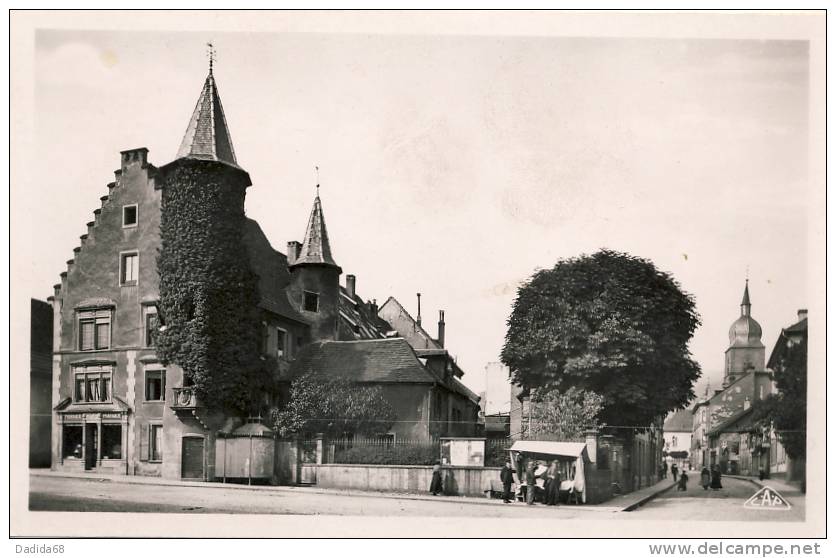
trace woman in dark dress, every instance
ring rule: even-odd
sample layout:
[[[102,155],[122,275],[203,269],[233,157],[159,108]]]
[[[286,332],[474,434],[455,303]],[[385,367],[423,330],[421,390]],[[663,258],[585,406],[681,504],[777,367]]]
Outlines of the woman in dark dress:
[[[711,483],[711,474],[707,467],[703,467],[701,471],[700,478],[700,483],[704,490],[708,489]]]
[[[718,489],[722,489],[721,478],[721,474],[720,470],[719,465],[714,465],[712,469],[711,476],[711,483],[710,487],[714,490]]]
[[[434,495],[438,495],[443,489],[442,485],[441,466],[440,461],[436,461],[433,466],[432,473],[432,479],[430,488],[430,492]]]
[[[557,460],[553,460],[545,474],[545,495],[546,505],[550,506],[559,504],[559,495],[560,477]]]

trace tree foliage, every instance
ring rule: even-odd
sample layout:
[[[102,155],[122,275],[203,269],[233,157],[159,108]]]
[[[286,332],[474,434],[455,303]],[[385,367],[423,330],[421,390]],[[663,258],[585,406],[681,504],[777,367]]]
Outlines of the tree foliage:
[[[363,386],[343,378],[325,377],[310,373],[296,378],[291,385],[289,401],[283,409],[273,410],[272,417],[275,428],[282,436],[297,434],[314,434],[321,433],[334,437],[350,436],[355,434],[368,435],[386,433],[397,418],[395,411],[384,396],[380,386]]]
[[[243,208],[244,188],[234,183],[235,178],[226,167],[217,163],[201,162],[182,162],[166,178],[162,198],[161,223],[161,247],[156,261],[161,283],[159,312],[165,324],[155,336],[157,354],[164,363],[175,363],[181,367],[194,386],[201,402],[211,409],[247,414],[251,412],[269,377],[267,370],[270,363],[260,356],[257,277],[251,270],[243,236],[245,221]]]
[[[753,422],[764,428],[774,428],[789,457],[796,459],[806,456],[807,382],[807,339],[805,335],[800,342],[788,345],[774,369],[777,392],[762,400],[756,401],[753,407]]]
[[[528,436],[543,439],[567,440],[583,437],[586,430],[593,428],[599,429],[602,425],[598,419],[599,414],[603,408],[604,397],[598,394],[573,387],[564,392],[553,390],[546,391],[542,390],[535,391],[531,398],[531,429]]]
[[[700,321],[692,296],[685,293],[671,276],[658,270],[650,261],[609,250],[602,250],[594,254],[560,261],[552,269],[538,271],[518,291],[501,356],[504,363],[512,369],[514,382],[530,388],[565,391],[573,387],[603,395],[604,400],[599,419],[611,425],[649,426],[653,420],[687,404],[694,396],[692,384],[700,375],[699,365],[692,359],[687,345]]]

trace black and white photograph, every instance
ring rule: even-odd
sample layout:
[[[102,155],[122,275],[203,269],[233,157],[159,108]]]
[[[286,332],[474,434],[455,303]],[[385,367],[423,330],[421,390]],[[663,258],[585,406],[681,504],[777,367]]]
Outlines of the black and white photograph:
[[[11,11],[10,534],[15,537],[446,537],[623,538],[751,537],[761,539],[825,536],[825,18],[824,10],[724,12],[468,11]]]

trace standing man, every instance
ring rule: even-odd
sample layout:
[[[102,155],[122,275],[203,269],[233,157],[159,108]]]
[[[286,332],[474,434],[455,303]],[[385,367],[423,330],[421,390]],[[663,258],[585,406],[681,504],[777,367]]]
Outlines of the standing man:
[[[500,478],[503,486],[503,499],[505,503],[511,503],[511,488],[513,481],[512,465],[510,458],[507,458],[500,474]]]
[[[671,466],[671,471],[674,482],[677,482],[678,468],[678,466],[674,462]]]
[[[662,465],[662,478],[667,478],[668,464],[666,460],[663,460]]]
[[[533,459],[528,462],[525,474],[525,479],[527,487],[526,492],[526,501],[527,505],[533,505],[536,491],[536,475],[535,471],[536,463]]]

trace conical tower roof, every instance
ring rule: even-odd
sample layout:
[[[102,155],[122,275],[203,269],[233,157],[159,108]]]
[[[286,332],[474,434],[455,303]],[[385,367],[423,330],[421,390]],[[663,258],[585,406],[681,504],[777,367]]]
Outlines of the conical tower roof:
[[[211,67],[205,82],[177,154],[176,159],[187,158],[222,162],[238,167],[236,158],[225,116],[216,84]]]
[[[329,239],[326,227],[320,198],[317,192],[308,223],[307,228],[298,259],[294,262],[293,266],[306,265],[326,265],[339,268],[332,255]]]

